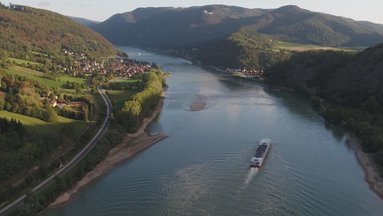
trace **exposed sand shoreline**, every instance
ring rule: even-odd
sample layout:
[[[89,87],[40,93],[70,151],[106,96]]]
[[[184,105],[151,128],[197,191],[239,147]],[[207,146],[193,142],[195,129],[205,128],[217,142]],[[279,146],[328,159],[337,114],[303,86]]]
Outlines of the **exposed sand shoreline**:
[[[379,172],[376,167],[373,160],[370,156],[370,155],[364,152],[361,147],[361,142],[355,136],[348,134],[347,135],[347,141],[350,147],[355,153],[356,156],[364,170],[365,174],[365,180],[369,185],[370,189],[376,193],[379,197],[383,199],[383,180],[381,176],[380,178]]]
[[[161,112],[163,104],[163,99],[162,99],[150,117],[144,119],[143,123],[139,129],[135,133],[126,135],[121,143],[109,151],[109,152],[105,159],[96,166],[93,170],[89,172],[69,190],[59,196],[54,202],[50,204],[48,208],[54,208],[59,207],[71,201],[80,190],[82,188],[96,179],[113,169],[118,165],[123,162],[133,157],[144,150],[148,148],[154,144],[166,138],[168,136],[164,134],[160,134],[153,136],[149,136],[145,131],[146,128],[158,115]]]

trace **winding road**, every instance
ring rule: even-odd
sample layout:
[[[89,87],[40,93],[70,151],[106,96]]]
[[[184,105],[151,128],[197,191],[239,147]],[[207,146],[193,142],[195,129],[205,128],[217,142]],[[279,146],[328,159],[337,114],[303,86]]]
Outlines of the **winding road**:
[[[102,125],[95,135],[83,149],[69,162],[64,166],[42,182],[38,185],[34,187],[31,191],[35,193],[38,193],[42,191],[55,181],[54,178],[57,176],[62,176],[67,173],[70,169],[80,162],[92,149],[97,143],[100,138],[104,135],[108,128],[110,123],[110,116],[112,108],[112,103],[107,95],[104,90],[97,88],[102,98],[106,105],[106,115]],[[18,199],[1,209],[0,210],[0,216],[5,216],[11,213],[11,212],[24,204],[24,200],[28,196],[25,194],[18,198]]]

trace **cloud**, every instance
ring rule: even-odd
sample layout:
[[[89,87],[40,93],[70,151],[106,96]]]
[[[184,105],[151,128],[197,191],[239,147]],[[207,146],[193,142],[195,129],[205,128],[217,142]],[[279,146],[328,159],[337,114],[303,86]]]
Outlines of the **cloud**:
[[[45,7],[50,6],[50,3],[49,2],[41,1],[43,2],[38,2],[37,5],[41,7]]]

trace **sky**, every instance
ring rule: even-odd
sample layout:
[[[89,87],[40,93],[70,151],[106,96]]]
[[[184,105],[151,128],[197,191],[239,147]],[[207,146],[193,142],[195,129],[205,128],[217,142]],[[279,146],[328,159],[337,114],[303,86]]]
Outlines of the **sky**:
[[[25,5],[54,11],[64,15],[84,18],[96,21],[103,21],[114,14],[131,11],[139,7],[181,7],[198,6],[212,4],[219,4],[232,5],[249,8],[263,8],[265,9],[276,8],[287,5],[296,5],[302,8],[313,11],[326,13],[341,16],[358,20],[369,21],[383,24],[383,0],[235,0],[222,0],[218,1],[212,0],[106,0],[20,0],[14,0],[10,1],[0,0],[4,4],[10,3]]]

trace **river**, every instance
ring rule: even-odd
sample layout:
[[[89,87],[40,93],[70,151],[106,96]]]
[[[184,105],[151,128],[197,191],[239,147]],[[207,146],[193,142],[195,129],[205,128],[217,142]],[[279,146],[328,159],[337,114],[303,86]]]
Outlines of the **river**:
[[[383,215],[383,201],[369,189],[368,185],[364,180],[364,173],[353,152],[347,145],[341,131],[326,124],[322,117],[315,112],[307,101],[299,96],[267,87],[253,82],[238,80],[222,74],[210,72],[179,58],[165,56],[130,47],[121,47],[131,58],[156,63],[172,74],[167,81],[168,87],[163,110],[157,121],[148,128],[149,133],[165,132],[169,137],[108,173],[83,189],[73,201],[63,207],[47,210],[43,216],[114,216],[137,215],[143,216],[166,215],[289,215],[327,216],[354,215]],[[259,142],[264,137],[272,138],[272,146],[264,165],[260,170],[249,169],[249,161]],[[207,104],[204,110],[190,112],[190,104],[196,101],[203,101]]]

